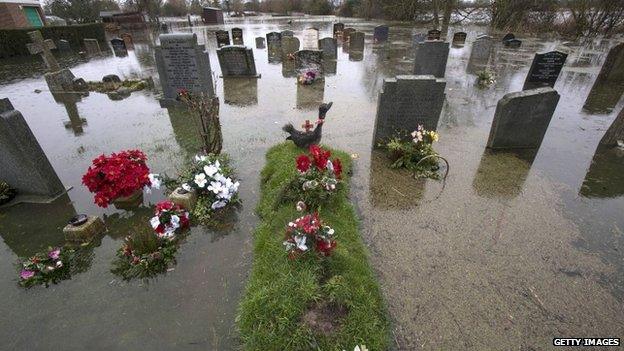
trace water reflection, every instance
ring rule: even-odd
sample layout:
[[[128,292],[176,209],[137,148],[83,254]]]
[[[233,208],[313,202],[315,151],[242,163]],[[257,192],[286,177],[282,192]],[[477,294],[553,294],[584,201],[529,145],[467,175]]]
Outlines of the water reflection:
[[[537,150],[531,150],[497,151],[486,149],[482,155],[478,168],[473,181],[473,188],[477,195],[487,198],[508,200],[516,197],[521,193],[533,162],[537,154]]]
[[[180,147],[186,151],[188,155],[195,155],[202,147],[202,143],[198,133],[198,127],[195,123],[194,118],[188,110],[182,106],[173,106],[165,108],[167,110],[175,138],[176,142],[180,145]]]
[[[310,85],[297,84],[297,91],[296,108],[300,110],[316,110],[321,103],[323,103],[324,96],[325,82],[324,80],[320,80]]]
[[[328,76],[337,74],[337,61],[335,60],[326,60],[324,59],[322,63],[323,71],[324,75]]]
[[[581,196],[589,198],[612,198],[624,196],[624,181],[622,181],[624,176],[624,149],[617,147],[599,146],[594,155],[579,192]]]
[[[408,209],[413,208],[419,205],[424,195],[427,179],[414,179],[410,171],[403,169],[390,169],[391,161],[383,152],[374,149],[371,153],[370,178],[369,190],[372,207],[383,209]]]
[[[74,135],[79,136],[83,134],[84,132],[83,126],[87,125],[87,121],[85,118],[81,118],[77,107],[77,103],[81,101],[84,96],[88,96],[90,94],[87,92],[85,93],[53,93],[54,100],[59,104],[63,104],[66,110],[69,120],[68,122],[64,122],[65,128],[72,130]]]
[[[295,60],[289,59],[287,59],[282,62],[282,76],[286,78],[292,77],[296,77],[297,75]]]
[[[241,107],[255,105],[258,103],[258,78],[223,78],[223,84],[224,102],[227,104]]]

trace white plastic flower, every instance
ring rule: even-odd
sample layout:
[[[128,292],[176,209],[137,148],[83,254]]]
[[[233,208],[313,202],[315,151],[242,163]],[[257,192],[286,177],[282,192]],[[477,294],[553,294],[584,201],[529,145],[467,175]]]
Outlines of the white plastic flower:
[[[184,189],[184,190],[189,192],[193,190],[192,189],[191,186],[187,183],[185,183],[181,185],[182,189]]]
[[[213,192],[214,194],[218,194],[222,192],[225,189],[222,183],[218,181],[212,181],[208,187],[207,188],[208,190]]]
[[[295,243],[297,248],[302,251],[307,251],[308,249],[308,247],[306,245],[306,236],[301,236],[297,235],[296,237],[295,235]]]
[[[61,260],[60,260],[56,262],[56,267],[59,268],[63,267],[63,264]]]
[[[150,223],[153,229],[156,229],[160,224],[160,220],[158,216],[155,216],[150,219]]]
[[[207,181],[206,176],[204,173],[200,173],[196,175],[194,180],[198,187],[202,188],[206,185]]]
[[[159,176],[159,174],[149,174],[148,177],[150,181],[152,189],[153,188],[160,189],[162,182]]]
[[[330,227],[326,227],[327,229],[327,234],[329,235],[333,235],[335,233],[334,229]]]
[[[326,168],[332,173],[334,172],[334,169],[333,164],[329,159],[326,164]]]
[[[170,224],[168,224],[176,229],[180,227],[180,220],[179,216],[175,215],[172,215],[170,219]]]
[[[206,161],[207,157],[205,156],[196,155],[195,158],[195,159],[197,162],[201,162]]]
[[[214,210],[222,208],[226,206],[227,204],[227,202],[222,200],[218,200],[220,201],[215,201],[211,206],[212,209]]]
[[[213,177],[216,173],[220,171],[219,163],[220,162],[216,161],[215,164],[204,166],[204,170],[205,174],[209,177]]]

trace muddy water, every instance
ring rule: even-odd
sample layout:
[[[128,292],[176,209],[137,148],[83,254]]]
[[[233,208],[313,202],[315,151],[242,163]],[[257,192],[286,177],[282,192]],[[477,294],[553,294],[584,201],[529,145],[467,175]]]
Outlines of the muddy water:
[[[0,322],[2,349],[83,349],[93,344],[106,349],[236,349],[235,310],[251,260],[251,231],[257,221],[252,212],[258,198],[258,181],[266,150],[284,137],[279,127],[289,121],[299,124],[316,118],[315,108],[320,101],[335,101],[324,128],[324,142],[352,153],[355,159],[352,196],[361,214],[363,232],[394,323],[393,338],[396,349],[489,349],[546,349],[554,336],[621,336],[623,331],[622,232],[624,228],[624,179],[612,166],[622,162],[622,155],[595,153],[600,139],[622,104],[601,98],[595,104],[602,114],[588,114],[583,106],[611,42],[601,41],[567,48],[572,52],[555,88],[563,95],[540,150],[534,155],[488,154],[484,148],[496,103],[505,93],[520,90],[533,53],[557,47],[561,42],[526,37],[520,50],[497,48],[494,66],[497,83],[487,91],[475,88],[475,76],[465,72],[471,46],[451,49],[447,71],[447,104],[439,128],[442,137],[436,149],[450,161],[451,169],[445,186],[436,181],[413,181],[407,174],[388,170],[385,157],[370,151],[377,96],[384,78],[411,71],[411,26],[394,26],[387,46],[373,45],[371,35],[375,22],[355,22],[350,25],[367,32],[366,47],[362,61],[354,61],[340,48],[335,74],[327,76],[324,86],[299,87],[280,64],[269,64],[266,50],[254,50],[257,69],[263,76],[256,81],[216,81],[221,107],[225,151],[231,155],[242,181],[241,194],[244,204],[230,228],[218,231],[197,227],[179,252],[176,269],[148,282],[122,283],[108,270],[122,238],[136,225],[147,225],[149,206],[163,197],[157,192],[146,196],[145,207],[133,212],[97,208],[79,179],[94,156],[127,148],[141,148],[148,154],[151,170],[173,175],[193,151],[193,134],[186,113],[160,108],[155,92],[139,92],[122,101],[112,101],[100,94],[58,101],[46,90],[39,61],[1,70],[6,78],[0,90],[24,115],[64,184],[75,188],[53,205],[19,206],[0,212],[0,288],[4,317]],[[110,230],[93,251],[89,269],[58,285],[25,291],[16,287],[15,258],[63,241],[60,226],[76,211],[104,215]],[[125,58],[106,57],[86,62],[69,58],[64,61],[76,75],[92,81],[112,72],[124,77],[157,76],[154,66],[152,33],[135,33],[136,48]],[[247,46],[255,47],[253,38],[271,31],[290,29],[298,36],[305,27],[318,26],[322,37],[330,35],[333,17],[296,19],[289,26],[286,19],[259,18],[225,27],[242,26]],[[214,27],[193,27],[201,43],[207,46],[215,75],[219,76]],[[485,28],[466,28],[469,43]],[[190,30],[172,25],[174,31]]]

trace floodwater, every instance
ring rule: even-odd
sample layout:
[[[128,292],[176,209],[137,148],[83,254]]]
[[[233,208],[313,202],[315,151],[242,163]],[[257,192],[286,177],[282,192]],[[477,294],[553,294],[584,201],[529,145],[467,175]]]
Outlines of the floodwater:
[[[299,38],[303,29],[312,25],[320,29],[321,37],[331,36],[332,16],[301,19],[259,18],[225,26],[242,26],[246,45],[253,48],[260,79],[249,81],[215,79],[221,104],[225,152],[231,155],[241,181],[242,207],[226,229],[194,228],[178,254],[174,270],[145,282],[124,282],[110,272],[112,260],[125,235],[137,225],[148,225],[149,206],[163,198],[159,191],[145,196],[145,206],[135,211],[97,208],[80,179],[93,157],[131,147],[146,151],[152,171],[172,175],[193,153],[192,128],[185,112],[160,108],[155,91],[138,92],[119,102],[97,93],[57,101],[45,88],[42,63],[33,59],[26,63],[7,62],[1,69],[0,96],[7,97],[22,112],[64,184],[74,188],[53,205],[21,205],[0,211],[0,310],[0,349],[46,349],[81,350],[86,348],[146,350],[237,349],[235,313],[251,263],[252,231],[257,222],[253,212],[258,197],[259,175],[267,148],[285,138],[279,127],[289,121],[299,124],[315,118],[319,101],[334,101],[324,126],[323,143],[353,153],[355,167],[352,182],[352,197],[361,217],[363,237],[371,252],[370,258],[380,280],[393,323],[393,349],[548,349],[554,337],[621,337],[624,333],[624,215],[624,156],[616,151],[597,151],[598,142],[624,103],[618,101],[622,91],[601,95],[584,108],[598,72],[613,41],[600,40],[579,44],[516,35],[524,41],[520,50],[497,47],[492,67],[497,83],[485,91],[476,87],[475,75],[467,72],[470,44],[486,27],[456,27],[449,30],[469,32],[465,48],[451,48],[447,71],[447,102],[438,129],[442,136],[435,149],[451,163],[447,181],[414,181],[408,174],[388,169],[386,157],[370,150],[377,98],[384,78],[411,72],[411,34],[427,29],[395,24],[386,45],[372,44],[372,28],[379,23],[354,21],[348,25],[366,31],[366,47],[361,61],[339,48],[335,73],[315,88],[298,86],[280,64],[269,64],[266,49],[255,49],[254,38],[275,30],[292,29]],[[539,151],[529,154],[492,154],[484,150],[496,103],[504,94],[520,90],[534,51],[547,51],[563,45],[571,53],[555,87],[562,97]],[[62,241],[61,227],[74,212],[103,215],[110,230],[92,251],[90,265],[70,279],[48,288],[21,289],[17,286],[16,259]],[[65,56],[61,61],[77,75],[91,81],[114,72],[122,77],[157,76],[153,56],[154,34],[135,33],[135,47],[126,58],[107,57],[87,61]],[[192,27],[208,50],[216,78],[219,74],[214,33],[217,27]],[[171,25],[173,31],[191,30]]]

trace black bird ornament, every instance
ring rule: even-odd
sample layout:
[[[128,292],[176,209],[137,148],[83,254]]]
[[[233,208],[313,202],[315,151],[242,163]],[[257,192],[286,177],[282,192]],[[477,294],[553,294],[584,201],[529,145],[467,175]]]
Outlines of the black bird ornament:
[[[285,140],[292,140],[296,146],[307,149],[311,145],[320,143],[322,136],[322,127],[327,113],[332,106],[333,102],[324,103],[319,106],[319,114],[317,124],[314,130],[310,131],[312,125],[307,120],[304,128],[307,130],[303,131],[296,130],[292,123],[289,123],[283,126],[282,130],[288,133],[290,135]]]

